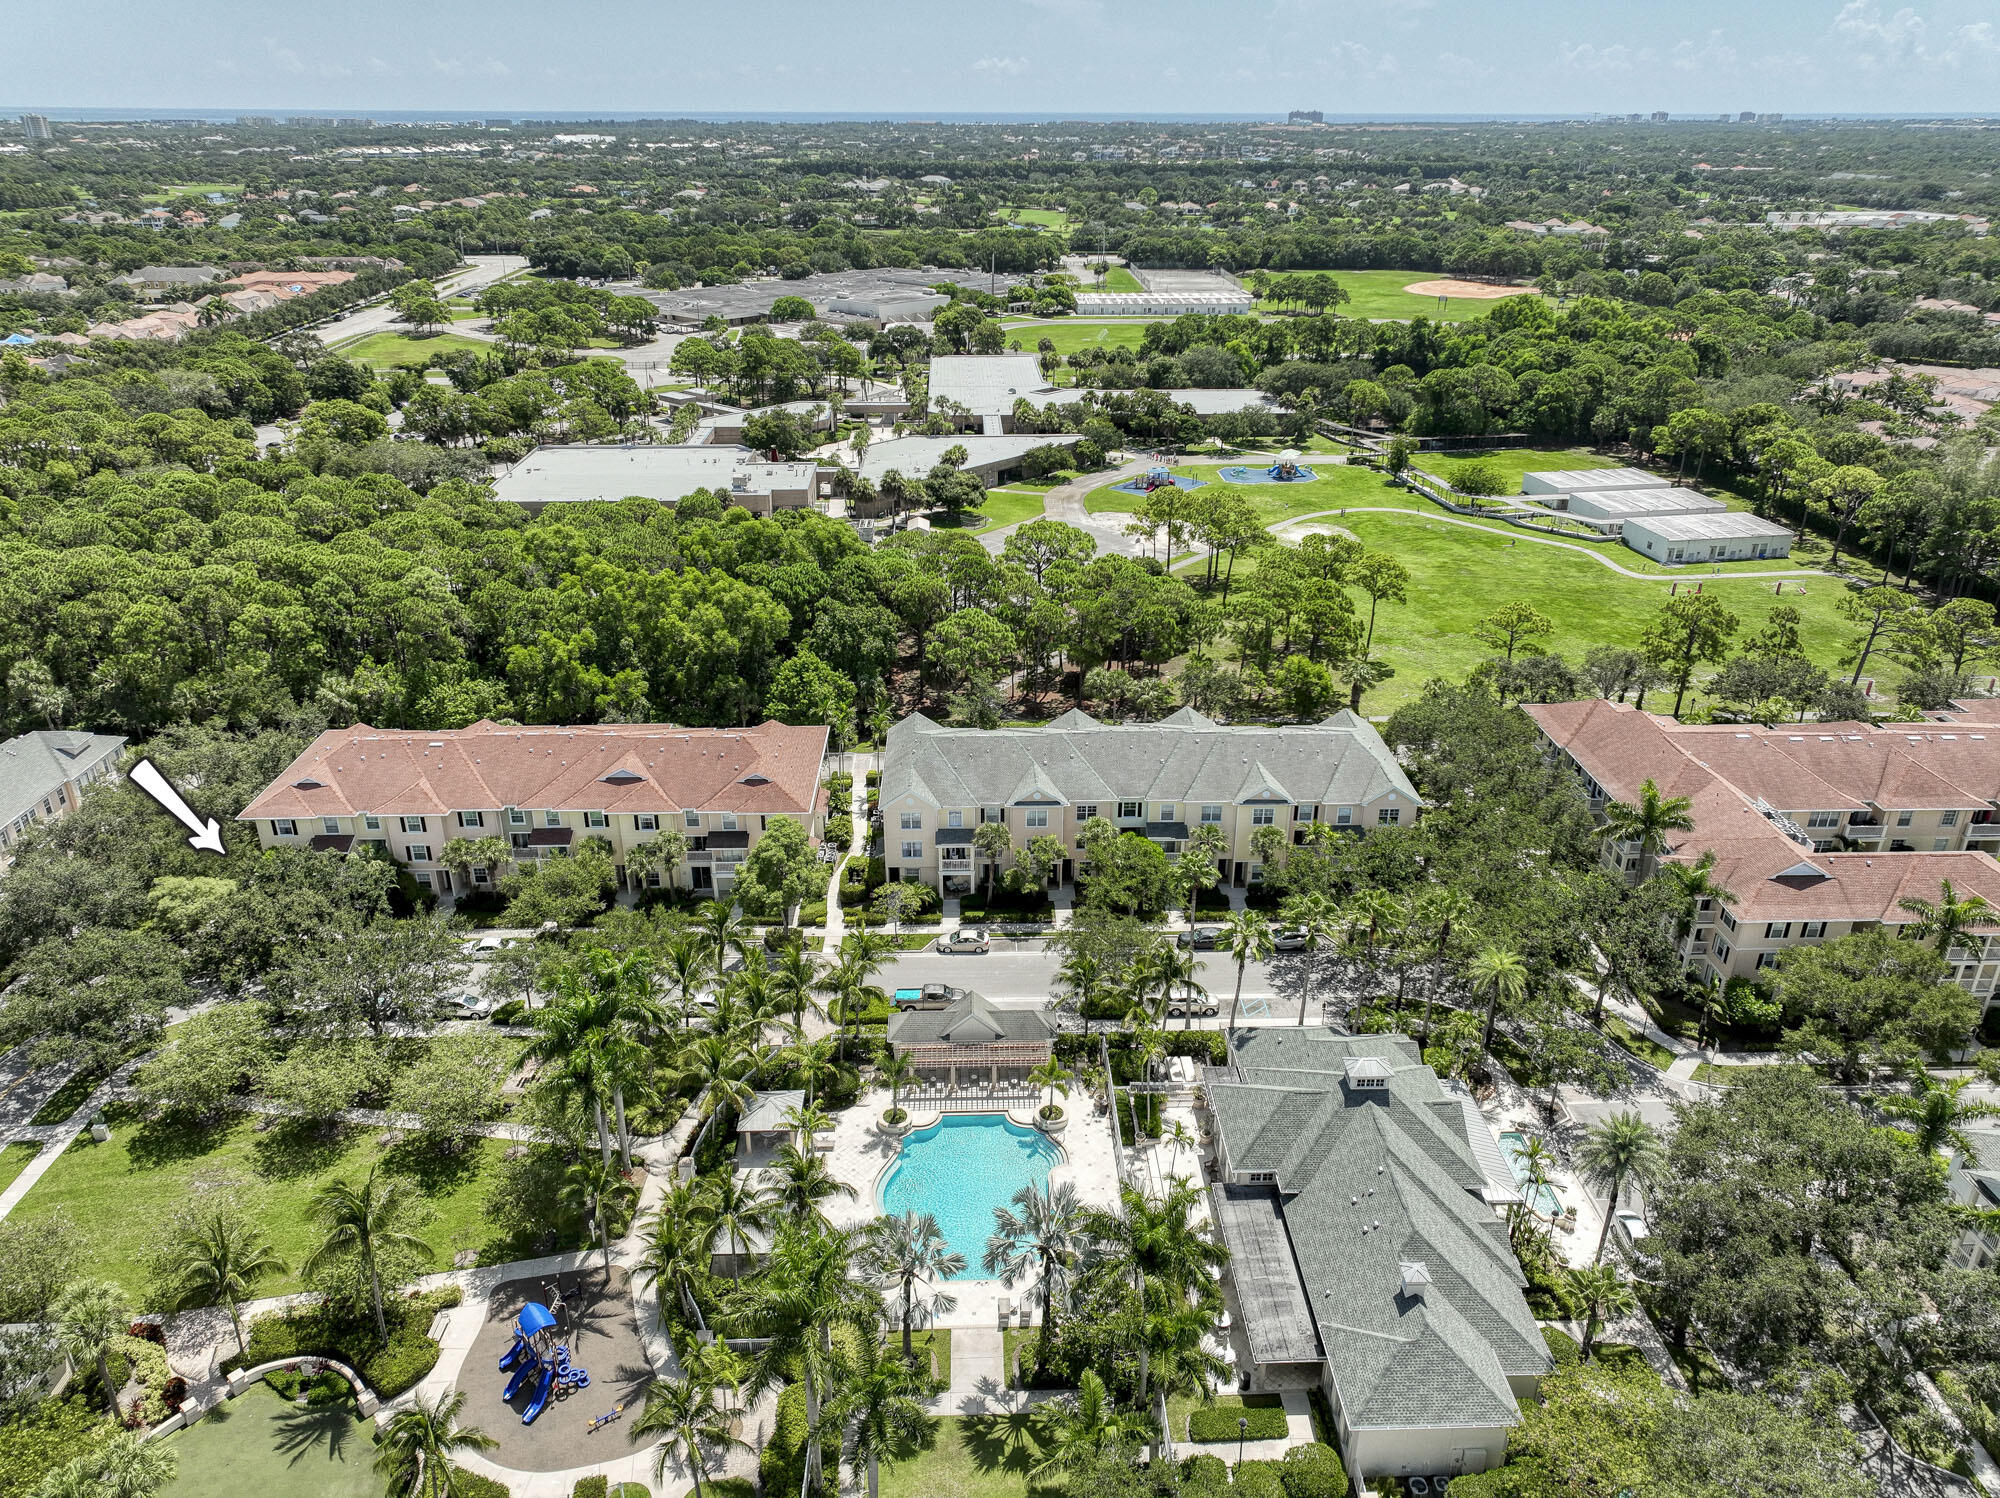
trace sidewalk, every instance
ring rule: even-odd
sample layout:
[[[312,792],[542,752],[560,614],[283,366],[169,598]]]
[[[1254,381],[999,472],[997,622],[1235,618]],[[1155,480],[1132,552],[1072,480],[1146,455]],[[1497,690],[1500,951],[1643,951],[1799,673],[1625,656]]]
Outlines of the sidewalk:
[[[126,1063],[108,1078],[61,1124],[40,1126],[29,1125],[15,1130],[6,1142],[40,1142],[41,1151],[0,1194],[0,1220],[4,1220],[61,1155],[89,1125],[89,1121],[103,1105],[121,1093],[131,1076],[147,1056]]]

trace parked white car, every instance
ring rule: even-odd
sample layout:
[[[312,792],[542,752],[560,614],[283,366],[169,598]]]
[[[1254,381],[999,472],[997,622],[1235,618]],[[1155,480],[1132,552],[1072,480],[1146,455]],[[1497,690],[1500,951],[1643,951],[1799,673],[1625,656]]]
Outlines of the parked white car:
[[[1186,1017],[1190,1012],[1197,1017],[1214,1017],[1219,1011],[1217,1002],[1214,996],[1195,989],[1191,986],[1184,986],[1175,992],[1168,1001],[1166,1012],[1169,1017]]]
[[[984,929],[967,928],[942,936],[938,940],[934,949],[941,953],[958,953],[980,955],[986,954],[991,948],[987,933]]]

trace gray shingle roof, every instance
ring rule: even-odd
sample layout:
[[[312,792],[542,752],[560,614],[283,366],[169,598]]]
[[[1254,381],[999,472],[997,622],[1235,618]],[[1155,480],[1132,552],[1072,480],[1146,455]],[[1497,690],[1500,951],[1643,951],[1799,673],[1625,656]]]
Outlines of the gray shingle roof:
[[[1477,1195],[1487,1184],[1460,1100],[1445,1091],[1404,1036],[1350,1037],[1272,1027],[1248,1031],[1237,1039],[1237,1081],[1211,1083],[1207,1095],[1232,1171],[1273,1171],[1299,1277],[1350,1423],[1360,1427],[1488,1427],[1513,1424],[1519,1415],[1508,1377],[1540,1375],[1551,1363],[1522,1292],[1526,1284],[1498,1217]],[[1387,1087],[1355,1087],[1346,1076],[1346,1062],[1355,1056],[1387,1063]],[[1422,1263],[1430,1281],[1416,1294],[1404,1294],[1404,1264]]]
[[[0,743],[0,826],[31,810],[39,811],[42,800],[53,795],[57,788],[121,749],[127,741],[122,737],[67,730],[31,732]]]
[[[901,1009],[889,1016],[886,1036],[892,1046],[937,1045],[1047,1044],[1055,1032],[1046,1014],[1038,1009],[999,1009],[977,992],[966,991],[942,1009]]]
[[[1318,724],[1275,727],[1225,727],[1185,710],[1158,724],[1108,724],[1073,709],[1043,727],[990,730],[944,727],[917,713],[896,724],[889,733],[882,780],[884,803],[912,794],[937,806],[995,806],[1054,798],[1064,804],[1114,802],[1120,799],[1218,804],[1264,799],[1304,804],[1362,804],[1393,793],[1413,807],[1423,803],[1376,729],[1346,710]]]

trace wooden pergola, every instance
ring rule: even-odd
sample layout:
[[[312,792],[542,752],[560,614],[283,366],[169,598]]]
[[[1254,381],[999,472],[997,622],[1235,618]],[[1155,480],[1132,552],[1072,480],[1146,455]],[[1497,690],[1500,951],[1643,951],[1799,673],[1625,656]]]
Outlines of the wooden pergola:
[[[961,1070],[975,1074],[983,1071],[989,1084],[997,1086],[1000,1082],[1002,1069],[1020,1074],[1007,1080],[1025,1080],[1027,1072],[1047,1061],[1052,1053],[1049,1044],[1019,1043],[997,1043],[989,1045],[919,1044],[898,1048],[912,1061],[919,1073],[935,1080],[945,1080],[954,1086],[959,1085]]]

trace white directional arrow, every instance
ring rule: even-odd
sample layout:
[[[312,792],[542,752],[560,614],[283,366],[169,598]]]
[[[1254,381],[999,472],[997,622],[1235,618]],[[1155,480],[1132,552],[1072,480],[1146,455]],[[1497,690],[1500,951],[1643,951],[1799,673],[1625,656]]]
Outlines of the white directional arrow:
[[[219,823],[213,818],[204,820],[194,812],[157,767],[148,759],[142,758],[129,772],[128,778],[148,794],[191,831],[188,843],[194,849],[221,855],[225,852]]]

